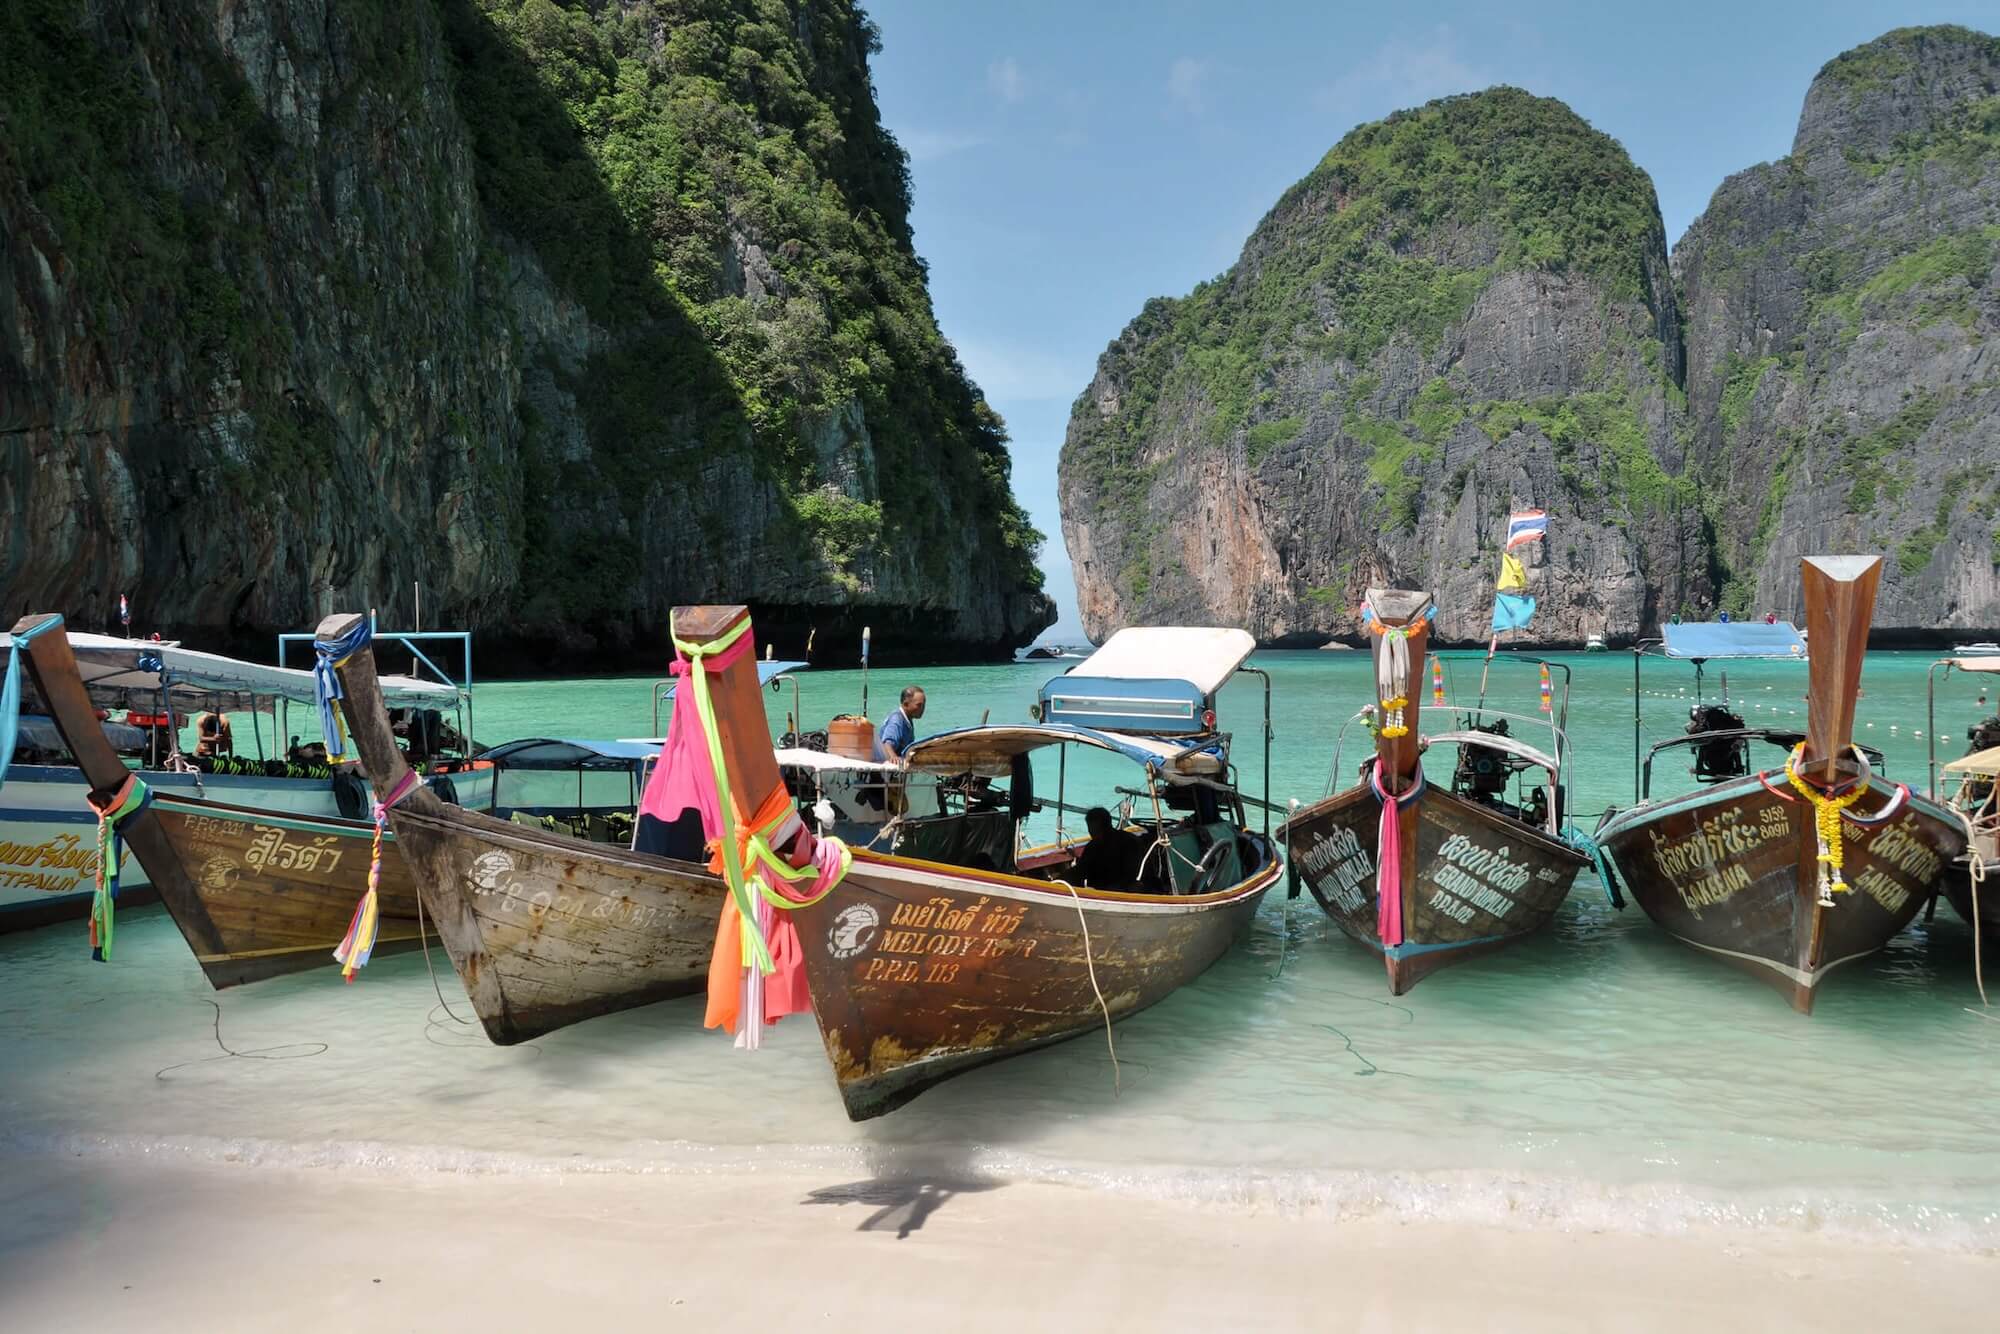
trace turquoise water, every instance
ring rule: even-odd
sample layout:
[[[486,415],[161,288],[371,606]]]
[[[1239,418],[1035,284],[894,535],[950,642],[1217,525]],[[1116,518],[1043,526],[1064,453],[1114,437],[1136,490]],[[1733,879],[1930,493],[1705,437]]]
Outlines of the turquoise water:
[[[1310,900],[1270,899],[1244,942],[1198,982],[1116,1029],[1116,1063],[1097,1036],[968,1074],[880,1121],[848,1124],[810,1022],[786,1021],[755,1054],[700,1029],[698,1002],[675,1002],[588,1023],[513,1049],[495,1049],[443,1013],[421,955],[378,961],[350,988],[329,972],[213,994],[157,909],[123,916],[115,964],[90,965],[78,925],[0,940],[0,1146],[479,1170],[715,1171],[754,1168],[1047,1178],[1208,1201],[1359,1214],[1652,1231],[1702,1224],[1830,1229],[1953,1247],[2000,1247],[2000,1162],[1990,1148],[2000,1096],[2000,1028],[1974,992],[1971,935],[1948,909],[1829,982],[1811,1019],[1796,1017],[1773,992],[1668,940],[1637,912],[1615,913],[1586,878],[1549,933],[1388,998],[1379,963],[1334,931]],[[1348,653],[1259,653],[1273,677],[1272,795],[1280,802],[1325,791],[1334,733],[1371,690],[1366,657]],[[477,735],[633,736],[651,731],[649,680],[483,685]],[[1575,809],[1588,813],[1632,799],[1632,661],[1628,654],[1571,657]],[[874,672],[870,704],[879,719],[902,684],[925,684],[932,705],[919,730],[1021,718],[1053,664]],[[1873,654],[1864,677],[1858,735],[1886,752],[1891,775],[1923,782],[1925,656]],[[1732,668],[1729,687],[1754,724],[1803,725],[1803,667]],[[1641,697],[1649,742],[1683,726],[1692,670],[1649,661]],[[1259,791],[1260,683],[1240,679],[1221,700],[1248,791]],[[858,672],[802,675],[801,710],[813,724],[860,705]],[[1956,675],[1940,696],[1941,755],[1960,753],[1966,726],[1986,715],[1977,683]],[[1071,800],[1089,800],[1129,771],[1072,766]],[[1493,699],[1534,714],[1534,676],[1523,672]],[[1453,697],[1477,688],[1477,662],[1452,664]],[[469,1014],[440,954],[444,998]],[[1662,761],[1655,784],[1673,786],[1683,765]],[[768,697],[781,729],[790,692]]]

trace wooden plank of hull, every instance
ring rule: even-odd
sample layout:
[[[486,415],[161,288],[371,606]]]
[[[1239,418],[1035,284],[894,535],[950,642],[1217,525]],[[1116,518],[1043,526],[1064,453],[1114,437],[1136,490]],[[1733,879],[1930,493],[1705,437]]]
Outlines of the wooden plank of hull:
[[[1579,853],[1539,831],[1448,791],[1431,787],[1403,812],[1405,845],[1415,850],[1404,858],[1404,941],[1400,946],[1384,947],[1377,929],[1376,865],[1379,805],[1366,787],[1355,787],[1302,810],[1279,829],[1290,862],[1321,906],[1346,934],[1383,956],[1392,994],[1403,994],[1438,969],[1488,953],[1548,925],[1588,861]]]
[[[1844,872],[1851,889],[1827,909],[1817,903],[1817,839],[1810,805],[1784,800],[1753,776],[1615,817],[1596,836],[1631,896],[1652,919],[1681,940],[1738,966],[1779,989],[1801,1013],[1810,1013],[1818,986],[1831,969],[1879,950],[1915,916],[1964,845],[1958,822],[1924,799],[1912,796],[1907,810],[1882,827],[1843,825]],[[1865,810],[1879,809],[1880,796],[1863,798]]]
[[[576,1022],[692,992],[702,986],[727,888],[703,867],[527,828],[448,805],[421,788],[389,812],[399,853],[408,860],[421,899],[491,1041],[506,1046]],[[407,769],[390,730],[370,650],[363,649],[339,669],[345,693],[341,706],[375,790],[392,792]],[[337,639],[359,618],[342,615],[321,622],[319,639]]]
[[[153,811],[170,847],[190,875],[192,886],[222,946],[207,952],[192,939],[188,941],[211,984],[219,989],[334,964],[332,951],[344,936],[366,887],[374,828],[372,823],[286,812],[277,813],[163,793],[156,796]],[[419,942],[415,883],[406,864],[386,839],[378,888],[380,922],[376,955],[415,948]]]
[[[1016,876],[971,871],[859,852],[837,892],[797,913],[797,924],[816,1015],[848,1114],[857,1121],[887,1113],[956,1073],[1040,1046],[1102,1030],[1106,1009],[1114,1023],[1153,1004],[1209,967],[1237,936],[1278,874],[1275,861],[1239,886],[1214,894],[1181,898],[1068,891]]]

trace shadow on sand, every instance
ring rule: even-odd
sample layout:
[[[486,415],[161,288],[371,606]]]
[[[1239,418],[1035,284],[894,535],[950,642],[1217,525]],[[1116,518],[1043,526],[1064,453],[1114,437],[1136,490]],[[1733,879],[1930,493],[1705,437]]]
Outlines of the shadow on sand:
[[[837,1205],[858,1204],[878,1206],[857,1226],[856,1231],[887,1231],[893,1226],[900,1241],[923,1227],[929,1216],[959,1194],[992,1191],[1006,1183],[989,1180],[950,1180],[913,1176],[909,1177],[882,1177],[815,1189],[800,1203]]]

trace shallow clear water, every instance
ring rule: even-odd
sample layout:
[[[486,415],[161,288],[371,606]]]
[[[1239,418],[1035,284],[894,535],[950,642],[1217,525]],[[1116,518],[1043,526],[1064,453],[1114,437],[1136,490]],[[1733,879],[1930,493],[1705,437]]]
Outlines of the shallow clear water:
[[[0,1143],[490,1170],[724,1170],[762,1167],[1072,1178],[1135,1191],[1343,1212],[1649,1230],[1706,1222],[1881,1232],[1938,1245],[2000,1247],[2000,1160],[1989,1150],[2000,1107],[2000,1023],[1982,1011],[1973,984],[1971,935],[1948,909],[1827,983],[1810,1020],[1793,1015],[1776,993],[1668,940],[1635,911],[1615,914],[1585,878],[1551,933],[1431,977],[1406,998],[1388,998],[1379,962],[1339,935],[1309,900],[1270,899],[1247,938],[1196,984],[1116,1028],[1117,1074],[1099,1036],[966,1074],[878,1122],[847,1123],[810,1021],[786,1021],[752,1054],[700,1029],[699,1001],[674,1002],[577,1026],[520,1048],[496,1049],[440,1011],[422,956],[382,959],[349,987],[330,971],[214,994],[158,909],[123,914],[115,964],[90,964],[79,924],[0,939]],[[1258,654],[1274,678],[1273,796],[1311,799],[1325,790],[1333,734],[1370,690],[1365,656],[1345,653]],[[479,689],[478,735],[636,736],[651,730],[648,680],[492,684]],[[1633,695],[1629,654],[1572,657],[1576,810],[1631,801]],[[1051,664],[874,673],[873,713],[910,681],[931,691],[923,733],[980,720],[1022,719]],[[1887,752],[1891,774],[1923,782],[1925,656],[1871,655],[1858,733]],[[1729,686],[1755,723],[1803,721],[1803,667],[1732,668]],[[1641,699],[1649,741],[1683,726],[1691,670],[1649,661]],[[1259,789],[1259,684],[1241,680],[1222,701],[1248,791]],[[1986,714],[1976,683],[1956,675],[1940,697],[1941,754],[1961,752],[1965,727]],[[811,723],[859,705],[858,673],[803,675],[802,712]],[[1071,800],[1088,799],[1129,772],[1079,763],[1069,770]],[[1534,675],[1517,672],[1494,700],[1533,714]],[[294,1043],[261,1059],[220,1056],[210,999],[221,1005],[221,1038],[238,1052]],[[1477,662],[1453,664],[1452,695],[1476,690]],[[462,1016],[470,1011],[439,952],[443,995]],[[1684,765],[1662,760],[1655,783],[1672,787]],[[769,697],[781,729],[790,691]]]

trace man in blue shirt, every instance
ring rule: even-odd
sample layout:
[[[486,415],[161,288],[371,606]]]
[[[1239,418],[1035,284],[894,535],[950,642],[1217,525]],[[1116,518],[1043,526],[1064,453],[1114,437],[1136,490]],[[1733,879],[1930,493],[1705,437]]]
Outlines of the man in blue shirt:
[[[914,739],[914,721],[924,715],[926,700],[925,693],[921,687],[910,686],[903,689],[900,695],[899,708],[886,719],[877,734],[873,758],[880,763],[904,764],[907,752]]]

